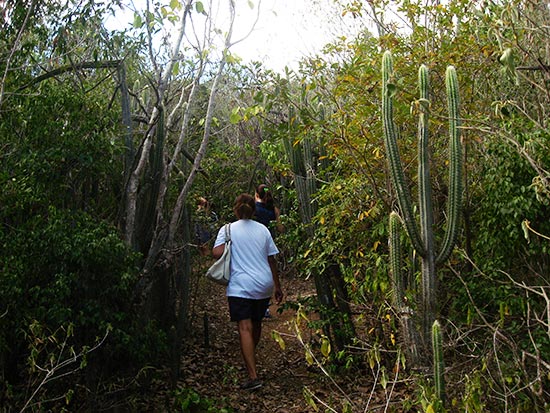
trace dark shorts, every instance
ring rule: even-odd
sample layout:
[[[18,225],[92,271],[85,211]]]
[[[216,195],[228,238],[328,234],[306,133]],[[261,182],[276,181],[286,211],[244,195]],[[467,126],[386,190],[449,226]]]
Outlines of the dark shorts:
[[[253,321],[261,321],[264,316],[266,311],[269,306],[270,298],[262,299],[250,299],[238,297],[230,297],[228,299],[230,315],[231,321],[237,322],[243,320],[250,319]]]

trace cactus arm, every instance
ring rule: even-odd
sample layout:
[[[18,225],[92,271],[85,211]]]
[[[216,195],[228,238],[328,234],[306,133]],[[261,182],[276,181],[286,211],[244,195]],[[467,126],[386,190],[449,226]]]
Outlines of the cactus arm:
[[[450,145],[449,184],[449,195],[447,205],[447,216],[448,222],[441,250],[436,259],[436,264],[440,264],[448,259],[455,244],[458,232],[462,200],[462,151],[460,133],[459,104],[458,82],[455,67],[449,66],[446,72],[446,84],[448,104]]]
[[[418,141],[418,168],[419,202],[420,225],[422,241],[426,249],[426,253],[422,258],[422,308],[424,332],[424,337],[429,337],[430,332],[430,328],[433,322],[435,310],[435,281],[436,277],[435,262],[435,254],[433,228],[433,220],[430,172],[430,167],[428,137],[429,107],[429,81],[427,66],[423,65],[419,68],[418,75],[418,82],[420,91],[419,104]]]
[[[433,245],[433,220],[432,203],[429,162],[428,135],[429,109],[429,85],[428,70],[426,66],[422,65],[419,70],[418,76],[420,91],[419,108],[418,139],[418,149],[419,153],[418,162],[419,205],[421,232],[423,243],[427,251],[432,251]]]
[[[385,145],[392,183],[395,189],[399,206],[404,219],[405,227],[415,250],[423,257],[426,250],[421,240],[413,214],[411,197],[407,186],[405,182],[402,164],[397,143],[397,135],[393,119],[393,105],[390,88],[388,87],[390,78],[393,72],[393,66],[391,53],[387,51],[383,54],[382,73],[382,81],[383,79],[382,92],[383,124]]]

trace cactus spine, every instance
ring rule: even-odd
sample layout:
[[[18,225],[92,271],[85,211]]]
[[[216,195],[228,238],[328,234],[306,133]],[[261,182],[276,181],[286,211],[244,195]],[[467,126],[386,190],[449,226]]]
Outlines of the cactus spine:
[[[443,406],[445,402],[445,393],[444,370],[444,365],[442,345],[442,337],[441,328],[439,323],[436,319],[432,326],[432,338],[434,373],[434,381],[435,393],[438,399]]]
[[[405,182],[404,172],[397,143],[397,134],[393,116],[393,92],[396,86],[392,83],[393,73],[393,65],[391,52],[384,52],[382,64],[382,103],[384,138],[392,185],[394,187],[400,212],[404,225],[413,247],[421,258],[422,268],[422,293],[421,302],[422,324],[422,343],[425,349],[430,341],[431,327],[435,318],[435,293],[436,265],[447,260],[455,244],[458,232],[462,191],[462,154],[459,131],[459,112],[458,83],[454,67],[448,66],[446,73],[446,82],[449,118],[450,151],[449,174],[449,195],[447,203],[447,226],[440,252],[436,252],[433,231],[433,214],[429,165],[428,130],[430,102],[429,97],[429,80],[427,67],[423,65],[419,68],[418,77],[420,95],[417,105],[419,112],[418,135],[418,162],[419,229],[413,210],[410,192]]]

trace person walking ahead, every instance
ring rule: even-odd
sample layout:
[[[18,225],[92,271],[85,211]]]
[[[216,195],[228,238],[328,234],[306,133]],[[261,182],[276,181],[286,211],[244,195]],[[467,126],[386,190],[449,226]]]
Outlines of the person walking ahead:
[[[275,228],[279,234],[283,232],[283,227],[280,221],[280,210],[275,206],[273,197],[269,187],[265,184],[261,184],[256,187],[255,194],[255,211],[253,219],[263,224],[270,230],[272,237],[276,236]],[[265,314],[265,318],[272,318],[268,305]]]
[[[230,225],[232,243],[231,258],[231,274],[229,283],[226,290],[231,320],[237,323],[241,353],[248,373],[248,379],[240,388],[250,390],[261,387],[262,383],[257,376],[256,365],[256,348],[261,338],[262,320],[273,294],[278,305],[283,300],[283,294],[279,279],[275,257],[279,252],[268,229],[263,225],[253,220],[255,209],[255,203],[254,198],[247,194],[241,194],[236,198],[233,209],[238,220]],[[218,233],[212,252],[213,257],[217,259],[221,256],[225,247],[225,233],[223,226]]]
[[[265,184],[260,184],[255,191],[255,214],[253,218],[264,225],[271,230],[274,224],[277,232],[282,233],[284,229],[280,221],[280,210],[274,205],[274,201],[270,188]]]

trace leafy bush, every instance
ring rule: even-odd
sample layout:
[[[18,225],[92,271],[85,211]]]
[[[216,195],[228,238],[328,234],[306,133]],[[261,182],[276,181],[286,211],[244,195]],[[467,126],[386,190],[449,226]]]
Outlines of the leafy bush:
[[[132,291],[137,278],[137,258],[119,238],[116,229],[80,211],[59,210],[51,206],[46,214],[32,217],[23,225],[16,229],[4,229],[0,234],[0,244],[6,253],[0,259],[0,300],[4,306],[5,315],[1,319],[0,350],[3,360],[17,360],[16,363],[2,365],[6,379],[16,384],[24,377],[18,376],[24,370],[22,365],[35,341],[37,329],[30,326],[40,326],[42,331],[55,331],[70,325],[72,333],[68,343],[76,350],[92,346],[111,329],[110,334],[101,347],[88,358],[93,371],[109,374],[133,367],[139,368],[164,348],[163,339],[153,326],[142,328],[132,311]]]

